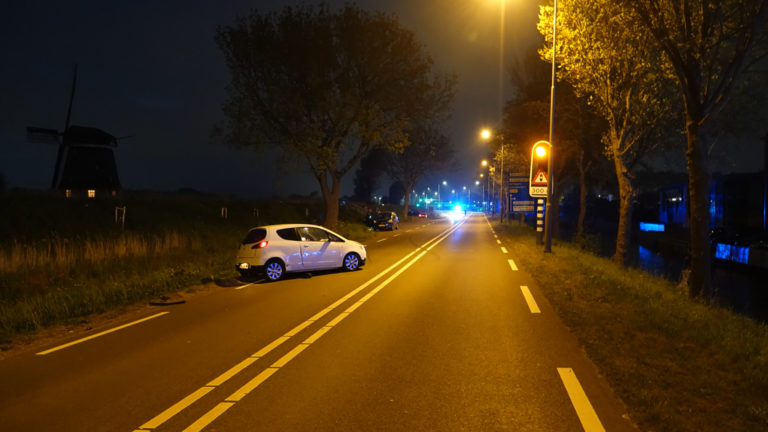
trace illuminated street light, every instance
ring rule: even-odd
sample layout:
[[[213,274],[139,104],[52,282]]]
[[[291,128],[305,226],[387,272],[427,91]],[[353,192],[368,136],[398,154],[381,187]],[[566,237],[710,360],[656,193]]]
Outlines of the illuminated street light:
[[[441,185],[439,182],[438,185],[438,189],[437,193],[438,199],[438,203],[440,203],[442,202],[440,191],[440,187]],[[443,179],[442,184],[442,185],[447,186],[447,182],[444,180]],[[439,207],[440,204],[438,204]]]
[[[500,211],[500,222],[503,222],[504,218],[505,208],[505,197],[506,193],[504,173],[504,148],[505,146],[503,134],[499,133],[498,136],[501,146],[501,154],[500,173],[501,177],[500,182],[500,202],[501,206]],[[490,129],[485,128],[481,131],[480,136],[486,141],[490,140],[493,134]]]

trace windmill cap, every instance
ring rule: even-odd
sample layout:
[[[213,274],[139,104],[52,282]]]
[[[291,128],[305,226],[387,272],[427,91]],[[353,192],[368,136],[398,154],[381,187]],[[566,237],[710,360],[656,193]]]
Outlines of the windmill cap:
[[[117,147],[117,141],[116,137],[100,129],[96,128],[82,126],[72,125],[64,132],[64,140],[71,144],[82,144],[104,146]]]

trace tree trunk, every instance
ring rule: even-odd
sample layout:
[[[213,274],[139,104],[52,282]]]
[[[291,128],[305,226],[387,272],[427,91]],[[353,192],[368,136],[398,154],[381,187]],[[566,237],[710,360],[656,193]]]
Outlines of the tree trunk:
[[[632,246],[631,233],[632,235],[632,223],[633,205],[635,192],[629,170],[621,156],[617,150],[619,146],[615,144],[611,147],[615,148],[613,157],[615,166],[619,189],[619,218],[616,241],[616,247],[615,252],[612,258],[613,261],[624,266],[628,265],[630,261],[630,253]]]
[[[410,195],[412,190],[413,190],[413,185],[410,185],[406,188],[404,198],[404,203],[402,219],[404,220],[408,220],[409,218],[408,214],[409,208]]]
[[[577,161],[579,188],[579,211],[577,221],[576,240],[579,245],[584,246],[584,224],[586,212],[586,207],[587,189],[585,176],[586,172],[584,165],[584,150],[580,149]]]
[[[688,289],[690,297],[710,300],[712,295],[711,272],[711,255],[709,239],[710,219],[708,194],[709,196],[709,175],[706,162],[705,142],[700,125],[700,116],[696,116],[696,111],[686,107],[687,156],[689,208],[690,246],[690,275],[688,281]]]
[[[332,185],[329,189],[326,179],[326,175],[318,177],[325,206],[325,216],[323,226],[333,229],[337,227],[339,214],[339,199],[341,183],[340,178],[332,174],[330,175]]]
[[[552,182],[552,206],[550,216],[552,219],[550,226],[552,230],[551,239],[560,239],[560,226],[559,222],[560,212],[560,201],[559,197],[560,183]]]

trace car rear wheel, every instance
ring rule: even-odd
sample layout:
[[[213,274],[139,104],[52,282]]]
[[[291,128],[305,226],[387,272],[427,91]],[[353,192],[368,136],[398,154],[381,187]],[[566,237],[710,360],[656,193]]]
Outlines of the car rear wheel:
[[[348,271],[354,271],[360,268],[360,256],[355,253],[348,253],[344,258],[343,265],[344,269]]]
[[[264,267],[264,272],[267,279],[271,281],[277,281],[283,278],[285,271],[285,267],[281,260],[276,259],[272,259],[267,262]]]

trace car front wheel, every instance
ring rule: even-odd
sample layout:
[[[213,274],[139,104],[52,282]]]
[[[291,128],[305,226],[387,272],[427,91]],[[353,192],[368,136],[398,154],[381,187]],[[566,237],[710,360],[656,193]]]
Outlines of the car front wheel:
[[[285,271],[285,267],[281,260],[273,259],[268,261],[265,265],[264,270],[265,275],[269,281],[277,281],[283,278]]]
[[[355,253],[349,253],[344,257],[343,266],[345,270],[350,271],[354,271],[360,268],[360,256]]]

